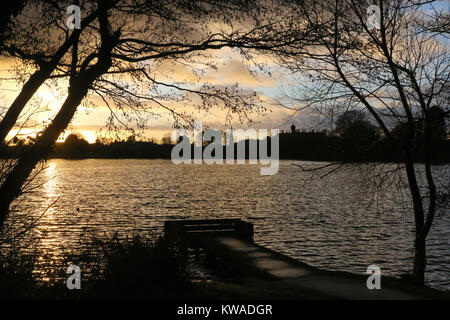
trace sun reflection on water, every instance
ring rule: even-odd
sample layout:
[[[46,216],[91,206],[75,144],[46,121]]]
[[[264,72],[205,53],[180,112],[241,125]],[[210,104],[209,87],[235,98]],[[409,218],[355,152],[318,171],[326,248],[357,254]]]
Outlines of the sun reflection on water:
[[[57,192],[56,194],[57,188],[57,170],[55,162],[49,162],[48,166],[45,170],[46,181],[43,186],[45,197],[45,203],[48,208],[47,213],[46,211],[46,216],[54,215],[55,211],[55,207],[52,205],[57,198]]]
[[[41,212],[42,216],[37,228],[38,228],[40,253],[38,260],[41,263],[36,266],[35,273],[38,274],[42,281],[49,281],[50,277],[50,274],[55,272],[55,268],[61,260],[63,251],[62,244],[63,246],[64,240],[61,236],[61,231],[58,223],[57,204],[59,198],[58,189],[58,182],[57,165],[55,162],[49,161],[47,166],[44,170],[43,174],[44,182],[42,186],[43,195],[42,196],[43,206],[45,211]],[[50,267],[46,269],[44,266]]]

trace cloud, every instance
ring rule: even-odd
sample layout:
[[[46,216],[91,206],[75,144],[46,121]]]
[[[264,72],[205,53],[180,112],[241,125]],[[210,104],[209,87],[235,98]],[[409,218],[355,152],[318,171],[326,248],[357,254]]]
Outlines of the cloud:
[[[241,61],[236,59],[233,59],[226,64],[223,68],[219,68],[218,70],[211,74],[209,74],[209,77],[214,77],[219,83],[226,84],[238,83],[240,86],[247,87],[270,87],[275,85],[274,80],[262,74],[255,72],[250,72],[248,66]]]
[[[195,84],[199,83],[200,77],[196,76],[192,68],[184,64],[178,62],[170,61],[165,61],[158,66],[156,72],[159,77],[162,81],[172,80],[178,82],[185,82]]]

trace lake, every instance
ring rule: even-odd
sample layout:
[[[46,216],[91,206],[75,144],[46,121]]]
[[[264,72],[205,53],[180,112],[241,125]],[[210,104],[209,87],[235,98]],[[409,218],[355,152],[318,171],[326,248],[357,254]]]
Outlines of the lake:
[[[34,216],[44,213],[35,231],[35,236],[38,240],[37,247],[43,259],[58,259],[68,252],[81,249],[80,234],[86,226],[108,234],[116,232],[123,234],[158,232],[166,219],[242,218],[254,224],[256,242],[320,268],[364,274],[369,265],[376,264],[381,268],[382,274],[398,276],[412,270],[413,245],[413,217],[407,189],[398,183],[386,185],[379,193],[367,187],[367,173],[369,166],[348,165],[322,178],[311,179],[310,173],[304,172],[293,163],[309,166],[324,164],[307,162],[281,161],[278,174],[271,176],[260,176],[259,165],[175,165],[169,160],[102,159],[72,160],[53,159],[47,162],[47,168],[40,177],[41,181],[48,181],[20,206],[22,212],[33,212]],[[446,212],[437,217],[427,242],[428,262],[426,281],[430,286],[450,290],[450,215]],[[449,166],[434,167],[435,175],[450,178]],[[395,165],[383,165],[383,170],[390,171]],[[56,199],[54,205],[45,211]]]

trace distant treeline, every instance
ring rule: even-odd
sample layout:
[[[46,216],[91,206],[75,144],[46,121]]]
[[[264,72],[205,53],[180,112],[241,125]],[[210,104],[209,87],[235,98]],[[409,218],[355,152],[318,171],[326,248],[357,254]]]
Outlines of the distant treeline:
[[[281,133],[279,137],[279,151],[280,159],[312,160],[319,161],[373,162],[398,162],[402,160],[402,155],[399,148],[388,140],[378,135],[370,137],[360,135],[350,136],[343,136],[328,132],[300,132],[295,131],[288,133]],[[65,142],[56,144],[50,158],[82,159],[87,158],[170,158],[173,144],[158,144],[154,142],[141,142],[132,140],[111,142],[106,144],[98,142],[91,144],[78,135],[70,135]],[[434,153],[430,155],[434,163],[450,162],[450,139],[433,139],[433,145]],[[11,146],[4,154],[10,157],[16,157],[27,149],[27,144]],[[416,161],[421,162],[424,156],[424,149],[419,140],[415,148]],[[250,140],[245,140],[245,155],[248,159]],[[271,148],[270,137],[268,143],[269,155]],[[235,156],[237,155],[237,147],[235,142]],[[192,149],[191,156],[195,155]],[[226,154],[224,146],[223,154]]]
[[[325,161],[356,162],[401,162],[403,158],[401,144],[407,141],[415,157],[415,162],[422,162],[425,158],[425,121],[419,117],[410,128],[408,123],[399,122],[390,130],[389,135],[392,139],[387,139],[369,119],[366,114],[355,110],[349,110],[340,115],[335,122],[335,127],[333,131],[319,131],[302,132],[297,130],[293,124],[290,131],[279,133],[279,159],[286,159]],[[56,143],[50,157],[55,158],[79,159],[86,158],[171,158],[172,145],[169,137],[164,137],[161,145],[154,142],[137,142],[133,135],[125,141],[104,141],[97,139],[96,143],[90,145],[80,134],[70,134],[63,143]],[[430,141],[429,148],[431,161],[435,163],[450,163],[450,142],[447,129],[448,115],[442,108],[435,106],[429,110]],[[2,157],[14,158],[27,149],[29,144],[34,142],[34,139],[24,140],[17,139],[5,152],[0,152]],[[254,140],[245,140],[245,154],[238,157],[249,159],[249,147],[253,142],[259,149],[259,144]],[[271,147],[271,138],[267,138],[268,156],[274,158],[270,153]],[[238,155],[237,142],[234,146],[235,159]],[[191,159],[194,155],[193,147],[191,143]],[[224,146],[223,154],[225,157],[226,151]]]
[[[350,138],[322,133],[315,133],[298,132],[290,134],[282,134],[280,137],[280,158],[285,159],[311,160],[320,161],[366,162],[400,162],[404,158],[399,147],[389,140],[378,136],[371,139],[360,139],[363,137],[357,136]],[[433,152],[431,156],[432,161],[436,163],[446,163],[450,162],[450,140],[446,139],[438,139],[433,141]],[[422,162],[424,158],[424,149],[423,144],[417,142],[414,153],[416,162]]]

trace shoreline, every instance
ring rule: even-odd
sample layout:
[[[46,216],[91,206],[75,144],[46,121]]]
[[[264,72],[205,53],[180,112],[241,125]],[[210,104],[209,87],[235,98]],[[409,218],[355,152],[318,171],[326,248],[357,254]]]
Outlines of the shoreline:
[[[171,157],[161,157],[157,156],[153,157],[137,157],[123,156],[87,157],[78,157],[50,156],[45,160],[171,160]],[[364,161],[358,160],[346,160],[320,159],[289,158],[280,158],[279,161],[301,161],[310,162],[331,163],[333,162],[337,164],[372,164],[376,163],[389,164],[400,164],[404,162],[400,161],[385,161],[377,159]],[[450,161],[442,161],[440,162],[434,162],[431,164],[437,166],[440,165],[449,165]],[[19,159],[19,157],[14,157],[6,158],[0,157],[0,159],[15,160]],[[414,164],[423,164],[423,162],[419,161],[415,161]],[[247,161],[250,159],[246,158],[245,160]],[[191,158],[192,162],[195,160]]]

